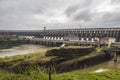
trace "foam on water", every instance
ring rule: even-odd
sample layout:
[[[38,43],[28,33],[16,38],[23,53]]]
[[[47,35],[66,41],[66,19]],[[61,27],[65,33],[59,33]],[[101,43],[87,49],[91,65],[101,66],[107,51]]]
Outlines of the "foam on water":
[[[103,68],[99,69],[93,72],[97,73],[100,72],[108,71],[108,69],[101,69]]]
[[[3,57],[10,56],[19,55],[31,53],[44,51],[47,50],[45,47],[43,47],[36,45],[20,45],[22,46],[13,47],[9,49],[4,49],[0,50],[0,57],[5,58]]]

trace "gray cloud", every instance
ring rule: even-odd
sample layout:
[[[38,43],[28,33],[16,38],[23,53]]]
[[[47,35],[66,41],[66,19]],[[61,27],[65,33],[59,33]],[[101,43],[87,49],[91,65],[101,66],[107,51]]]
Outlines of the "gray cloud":
[[[74,20],[77,21],[83,20],[84,21],[90,21],[92,17],[92,14],[88,11],[90,10],[86,10],[81,12],[79,12],[75,17],[74,15]]]
[[[87,7],[92,3],[92,0],[85,1],[85,0],[84,1],[82,0],[78,3],[77,4],[73,4],[69,6],[68,7],[65,12],[67,15],[67,16],[71,16],[73,14],[77,12],[77,10],[85,9]]]
[[[111,4],[120,4],[120,0],[111,0]]]
[[[120,12],[116,13],[107,13],[103,15],[104,20],[102,22],[108,23],[111,24],[119,24],[120,22]]]
[[[68,7],[66,11],[65,12],[69,18],[72,14],[76,13],[77,9],[78,11],[79,6],[77,5],[72,6]]]
[[[106,24],[110,25],[114,24],[115,25],[119,25],[120,18],[119,13],[120,15],[120,0],[81,0],[0,0],[0,29],[42,29],[42,28],[44,25],[50,27],[58,26],[62,25],[64,27],[67,25],[65,24],[70,24],[69,27],[71,27],[70,25],[74,24],[79,25],[79,24],[84,25],[94,25],[98,24],[102,25]]]

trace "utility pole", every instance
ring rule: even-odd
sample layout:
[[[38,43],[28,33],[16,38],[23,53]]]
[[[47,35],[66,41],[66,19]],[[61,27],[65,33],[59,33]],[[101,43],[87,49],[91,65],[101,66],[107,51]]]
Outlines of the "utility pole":
[[[51,76],[52,72],[52,65],[49,66],[48,74],[49,76],[49,80],[52,80]],[[51,62],[52,64],[52,60],[51,58]]]
[[[51,80],[51,72],[49,70],[49,80]]]

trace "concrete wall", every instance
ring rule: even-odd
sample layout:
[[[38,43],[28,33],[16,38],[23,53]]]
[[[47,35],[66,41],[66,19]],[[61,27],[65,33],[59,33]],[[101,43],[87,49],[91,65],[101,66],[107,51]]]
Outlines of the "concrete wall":
[[[79,37],[77,36],[65,36],[64,39],[66,41],[79,41]]]
[[[10,35],[25,36],[34,36],[38,38],[49,37],[62,37],[64,38],[65,36],[72,35],[77,36],[81,39],[82,38],[84,38],[84,40],[88,39],[91,40],[95,38],[96,37],[100,39],[106,37],[111,37],[116,38],[116,41],[120,42],[120,36],[119,38],[120,34],[120,28],[84,28],[86,29],[82,28],[84,29],[64,29],[52,30],[38,31],[0,31],[0,35]]]

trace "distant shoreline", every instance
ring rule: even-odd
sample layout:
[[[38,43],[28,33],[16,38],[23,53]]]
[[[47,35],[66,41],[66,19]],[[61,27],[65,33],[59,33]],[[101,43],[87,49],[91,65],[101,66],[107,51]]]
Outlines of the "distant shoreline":
[[[3,39],[5,40],[0,40],[0,49],[6,49],[16,46],[24,44],[26,44],[26,41],[22,40],[14,39]]]

